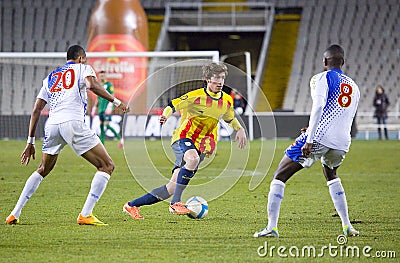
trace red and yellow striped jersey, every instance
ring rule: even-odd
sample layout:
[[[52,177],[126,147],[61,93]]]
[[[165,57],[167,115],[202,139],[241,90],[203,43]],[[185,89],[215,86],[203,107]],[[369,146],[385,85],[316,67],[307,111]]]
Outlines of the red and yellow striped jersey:
[[[201,88],[187,93],[178,98],[173,99],[170,105],[173,107],[174,111],[180,111],[181,115],[180,125],[174,132],[172,138],[172,142],[182,138],[187,138],[192,140],[198,150],[207,154],[211,154],[215,149],[217,140],[218,124],[220,118],[228,122],[234,119],[233,101],[231,96],[223,92],[215,94],[208,91],[204,88]]]

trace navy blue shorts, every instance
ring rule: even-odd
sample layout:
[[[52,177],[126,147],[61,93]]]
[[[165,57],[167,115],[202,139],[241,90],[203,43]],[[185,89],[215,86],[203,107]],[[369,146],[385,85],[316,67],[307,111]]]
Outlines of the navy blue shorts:
[[[183,138],[178,140],[178,143],[180,147],[182,152],[184,153],[188,150],[193,149],[197,151],[200,156],[200,153],[191,140],[187,138]]]
[[[191,149],[195,149],[198,153],[200,157],[200,160],[199,165],[204,159],[205,155],[198,151],[197,149],[191,140],[187,138],[183,138],[176,141],[171,145],[173,151],[176,159],[175,160],[174,167],[172,170],[172,174],[176,168],[178,168],[182,167],[185,163],[183,159],[184,154],[187,150]]]

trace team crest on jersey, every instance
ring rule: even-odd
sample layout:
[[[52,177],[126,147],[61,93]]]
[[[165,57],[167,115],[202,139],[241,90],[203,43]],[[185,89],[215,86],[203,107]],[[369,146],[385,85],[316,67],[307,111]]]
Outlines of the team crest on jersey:
[[[180,98],[181,100],[185,100],[188,99],[188,95],[186,94],[182,95]]]
[[[191,146],[191,142],[184,142],[186,146],[189,146],[187,147]]]

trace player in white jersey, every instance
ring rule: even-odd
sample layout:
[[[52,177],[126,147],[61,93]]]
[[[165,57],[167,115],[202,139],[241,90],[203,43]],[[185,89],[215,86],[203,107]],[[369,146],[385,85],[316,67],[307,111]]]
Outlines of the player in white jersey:
[[[68,144],[76,154],[81,156],[96,167],[97,171],[92,181],[90,191],[82,210],[76,222],[81,225],[107,225],[99,220],[92,214],[92,210],[104,191],[114,167],[113,161],[97,136],[84,122],[87,102],[87,94],[86,89],[90,89],[93,93],[106,99],[125,112],[129,110],[126,105],[107,92],[97,80],[93,68],[86,64],[86,54],[84,49],[77,45],[72,45],[67,52],[67,63],[49,74],[44,80],[31,115],[27,144],[21,156],[21,163],[28,165],[31,157],[35,160],[35,132],[40,115],[46,104],[50,106],[49,115],[45,129],[45,135],[42,147],[42,159],[39,168],[28,178],[15,207],[6,220],[6,224],[17,224],[23,207],[37,189],[43,178],[47,176],[54,167],[59,154],[64,146]]]
[[[270,185],[267,208],[268,216],[268,225],[259,232],[254,233],[254,237],[279,237],[277,224],[286,181],[290,179],[295,173],[304,168],[308,168],[317,161],[321,161],[324,173],[332,200],[336,210],[342,221],[343,233],[348,236],[358,236],[359,232],[352,226],[349,220],[347,204],[345,193],[339,177],[337,175],[336,171],[343,161],[351,143],[350,129],[357,109],[360,96],[359,88],[351,78],[343,74],[341,69],[344,63],[344,51],[339,45],[331,45],[324,53],[323,63],[326,71],[313,76],[310,81],[311,95],[313,101],[308,128],[302,129],[302,133],[291,146],[287,148]]]

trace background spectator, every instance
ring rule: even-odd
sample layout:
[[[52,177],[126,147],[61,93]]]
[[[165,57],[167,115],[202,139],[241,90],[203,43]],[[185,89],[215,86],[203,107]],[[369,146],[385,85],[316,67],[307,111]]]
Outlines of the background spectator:
[[[375,92],[375,95],[373,101],[373,105],[375,108],[374,117],[377,118],[378,130],[378,134],[380,141],[382,138],[382,130],[381,128],[383,127],[386,140],[387,138],[388,140],[388,132],[386,126],[387,113],[387,109],[390,104],[389,100],[383,89],[381,85],[377,85]]]

